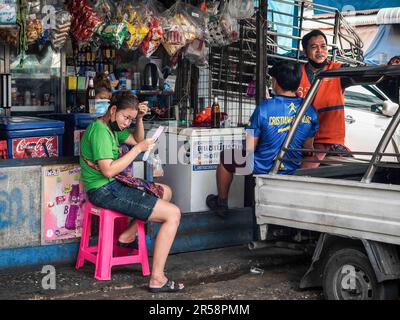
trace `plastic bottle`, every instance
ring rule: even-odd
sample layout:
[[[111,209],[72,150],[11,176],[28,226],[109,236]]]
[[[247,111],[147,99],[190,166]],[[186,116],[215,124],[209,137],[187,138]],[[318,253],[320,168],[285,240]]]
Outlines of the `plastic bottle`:
[[[220,128],[220,118],[221,114],[220,111],[220,107],[218,103],[218,98],[216,97],[214,97],[214,102],[211,108],[211,127],[214,128]]]
[[[30,106],[31,104],[31,93],[28,89],[26,92],[25,90],[24,99],[24,103],[26,106]]]

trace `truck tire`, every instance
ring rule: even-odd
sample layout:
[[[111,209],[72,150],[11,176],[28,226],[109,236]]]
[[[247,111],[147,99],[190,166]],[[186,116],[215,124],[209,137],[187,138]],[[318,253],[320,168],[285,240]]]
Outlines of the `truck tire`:
[[[355,248],[345,248],[337,251],[329,258],[324,268],[323,279],[323,289],[325,299],[332,300],[389,300],[398,298],[398,284],[394,281],[378,282],[372,267],[366,254],[359,249]]]

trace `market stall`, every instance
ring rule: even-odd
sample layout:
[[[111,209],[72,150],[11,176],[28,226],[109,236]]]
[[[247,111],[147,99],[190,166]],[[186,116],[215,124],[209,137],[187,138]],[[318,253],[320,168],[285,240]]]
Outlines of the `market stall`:
[[[12,193],[15,188],[10,189],[9,182],[21,166],[38,166],[40,170],[34,174],[42,191],[38,235],[40,245],[76,243],[84,204],[84,195],[79,184],[79,140],[88,124],[105,111],[104,107],[89,108],[87,96],[89,80],[100,73],[107,73],[114,90],[132,90],[141,101],[149,100],[149,111],[145,118],[145,130],[149,136],[160,125],[167,127],[155,155],[164,165],[155,173],[150,162],[146,168],[138,162],[136,173],[166,183],[175,191],[173,201],[182,209],[183,219],[172,252],[197,250],[244,243],[253,240],[251,209],[244,206],[244,177],[236,177],[232,190],[232,219],[227,223],[216,217],[205,205],[206,195],[215,191],[215,170],[219,160],[219,152],[226,148],[243,148],[244,131],[241,125],[246,122],[254,106],[256,61],[251,54],[255,41],[243,42],[248,28],[255,34],[254,24],[244,22],[255,14],[253,1],[233,0],[219,4],[209,1],[178,2],[148,0],[143,2],[102,0],[38,1],[0,1],[6,13],[0,16],[0,37],[3,66],[0,70],[5,76],[2,82],[0,152],[0,184],[7,183],[7,192]],[[27,142],[17,163],[11,149],[15,138],[35,141],[38,152],[30,152]],[[10,248],[38,246],[37,240],[17,243],[10,240],[16,226],[11,223],[6,226],[8,237],[0,248]],[[42,136],[57,138],[56,150],[48,151],[48,145],[39,143]],[[157,227],[148,224],[148,243],[151,251]],[[2,208],[13,222],[11,206]],[[211,107],[214,97],[218,98],[220,108]],[[71,200],[74,192],[80,195]]]

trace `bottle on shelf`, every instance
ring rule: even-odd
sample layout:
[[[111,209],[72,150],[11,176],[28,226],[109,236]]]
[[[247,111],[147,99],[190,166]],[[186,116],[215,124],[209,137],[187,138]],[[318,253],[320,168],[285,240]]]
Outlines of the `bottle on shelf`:
[[[220,128],[220,121],[221,115],[220,108],[217,97],[214,97],[214,101],[212,106],[211,109],[211,127],[214,128]]]
[[[96,113],[95,100],[95,91],[93,79],[92,77],[89,77],[89,81],[87,90],[86,95],[86,110],[84,110],[88,113]]]

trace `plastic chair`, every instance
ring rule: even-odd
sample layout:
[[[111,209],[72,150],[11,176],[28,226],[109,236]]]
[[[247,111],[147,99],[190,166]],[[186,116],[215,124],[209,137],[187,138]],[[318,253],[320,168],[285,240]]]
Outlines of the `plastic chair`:
[[[77,270],[83,266],[85,260],[89,261],[95,264],[95,279],[100,280],[111,280],[111,268],[116,265],[123,265],[141,263],[142,272],[143,276],[151,275],[149,266],[145,235],[144,222],[140,220],[136,220],[138,225],[138,250],[126,248],[121,248],[116,245],[119,235],[127,224],[128,218],[127,216],[114,211],[94,206],[87,198],[84,216],[84,219],[80,244],[76,265]],[[99,229],[99,236],[97,245],[93,246],[89,246],[92,215],[96,215],[100,218]],[[132,255],[124,255],[124,253],[132,252]]]

